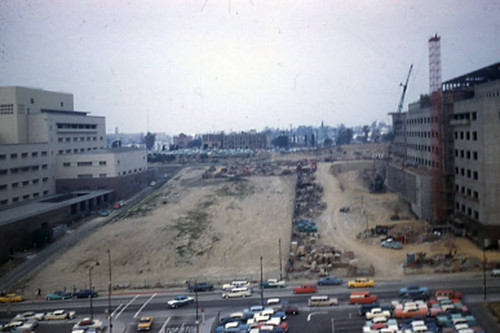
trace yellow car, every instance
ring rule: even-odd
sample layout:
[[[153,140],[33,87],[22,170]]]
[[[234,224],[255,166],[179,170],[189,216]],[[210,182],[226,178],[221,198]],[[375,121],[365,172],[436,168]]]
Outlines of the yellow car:
[[[11,293],[7,294],[0,296],[0,303],[6,303],[10,301],[11,303],[14,302],[19,302],[23,301],[23,297],[21,295],[17,295],[14,293]]]
[[[153,323],[154,320],[152,316],[148,316],[150,317],[141,317],[140,319],[137,327],[138,331],[148,331],[152,329]]]
[[[358,278],[354,280],[348,282],[348,287],[351,288],[357,288],[370,287],[374,287],[374,281],[366,278]]]

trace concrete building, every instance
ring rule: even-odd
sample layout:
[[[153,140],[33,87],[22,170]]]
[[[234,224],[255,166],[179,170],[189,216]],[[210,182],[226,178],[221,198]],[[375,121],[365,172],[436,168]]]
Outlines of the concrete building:
[[[392,148],[392,161],[388,162],[387,171],[387,185],[400,193],[411,205],[413,212],[422,219],[436,222],[435,210],[431,208],[439,201],[444,207],[447,223],[455,230],[464,232],[479,245],[496,246],[500,236],[500,208],[497,204],[500,193],[500,107],[500,62],[442,83],[443,106],[442,111],[442,134],[440,138],[441,160],[443,167],[441,175],[444,190],[439,193],[441,200],[432,197],[433,178],[432,174],[435,161],[431,155],[437,148],[433,147],[432,138],[436,138],[431,126],[431,113],[427,96],[422,96],[418,102],[410,104],[407,112],[392,114],[395,135]]]
[[[118,196],[122,198],[130,195],[147,186],[146,172],[147,162],[145,150],[106,150],[105,121],[104,117],[92,116],[87,112],[73,110],[73,96],[69,94],[22,87],[0,87],[0,233],[3,237],[0,243],[0,261],[4,260],[12,250],[29,247],[29,234],[42,226],[51,227],[77,220],[93,211],[109,204]]]
[[[254,130],[247,132],[225,134],[223,133],[215,134],[202,134],[202,148],[205,149],[267,149],[270,145],[270,139],[268,135],[264,133],[258,133]]]

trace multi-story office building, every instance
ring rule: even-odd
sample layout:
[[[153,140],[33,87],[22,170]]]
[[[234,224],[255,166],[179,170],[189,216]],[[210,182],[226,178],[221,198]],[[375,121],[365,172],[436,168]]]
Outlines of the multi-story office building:
[[[87,112],[73,111],[73,96],[69,94],[22,87],[0,87],[0,260],[4,259],[11,249],[15,249],[30,247],[28,234],[44,225],[51,227],[76,220],[100,207],[108,204],[116,197],[126,197],[147,186],[147,162],[145,149],[128,149],[106,150],[105,119],[99,116],[92,116]]]
[[[431,116],[428,97],[422,96],[418,102],[410,104],[407,112],[392,114],[395,135],[392,148],[393,160],[387,164],[387,184],[402,195],[410,203],[415,214],[424,220],[437,221],[432,206],[438,202],[445,205],[447,221],[456,230],[462,230],[481,246],[496,244],[500,238],[500,208],[497,204],[500,192],[500,63],[492,65],[442,83],[443,105],[442,112],[443,132],[440,138],[442,150],[439,162],[445,166],[441,175],[445,190],[437,194],[443,196],[440,201],[431,196],[433,184],[432,170],[433,158],[431,154],[434,149],[432,145]]]
[[[206,134],[202,135],[202,148],[205,149],[267,149],[270,145],[270,139],[268,134],[264,133],[258,133],[254,130],[247,132],[225,134],[223,133],[217,134]]]

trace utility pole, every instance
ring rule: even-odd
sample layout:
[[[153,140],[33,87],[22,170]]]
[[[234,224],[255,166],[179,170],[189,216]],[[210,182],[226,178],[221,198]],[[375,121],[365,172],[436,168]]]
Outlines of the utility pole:
[[[95,266],[91,266],[89,269],[89,285],[90,293],[89,297],[90,301],[90,317],[92,321],[93,319],[93,314],[92,291],[93,290],[92,285],[92,271],[94,267]]]
[[[111,300],[112,280],[112,275],[111,264],[110,249],[108,249],[107,252],[108,256],[109,270],[109,274],[108,293],[108,328],[110,333],[112,333],[112,324],[111,305]]]
[[[196,333],[199,333],[199,323],[198,306],[199,306],[198,301],[198,292],[196,288],[195,289],[195,294],[196,312],[196,319],[195,323],[196,327]],[[195,281],[195,286],[197,285],[197,281]]]
[[[261,306],[264,307],[263,294],[263,258],[261,255],[260,260],[260,290]]]
[[[486,293],[486,258],[485,254],[486,244],[486,239],[484,239],[483,242],[483,297],[485,301],[487,296]]]
[[[283,280],[282,275],[282,262],[281,245],[281,239],[279,239],[279,257],[280,273],[280,281],[282,281]]]

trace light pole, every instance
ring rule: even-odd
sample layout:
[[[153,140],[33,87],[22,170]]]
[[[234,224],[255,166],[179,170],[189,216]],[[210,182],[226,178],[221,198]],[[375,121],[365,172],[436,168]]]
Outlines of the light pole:
[[[198,306],[199,306],[198,299],[198,290],[199,289],[195,288],[195,294],[196,312],[196,322],[195,320],[196,328],[196,333],[199,333],[199,323]],[[197,285],[197,281],[195,281],[195,286]]]
[[[486,299],[486,261],[485,251],[487,243],[487,239],[484,239],[483,242],[483,297],[485,301]]]
[[[280,281],[282,281],[283,280],[282,275],[282,262],[281,245],[281,239],[279,239],[279,257],[280,273]]]
[[[90,293],[89,297],[90,301],[90,317],[92,321],[93,319],[93,314],[92,291],[92,271],[94,267],[95,266],[91,266],[89,269],[89,285]]]
[[[112,333],[112,325],[111,306],[111,298],[112,280],[112,276],[110,251],[110,249],[108,249],[107,252],[108,256],[109,270],[109,274],[108,293],[108,324],[109,332]]]
[[[263,295],[263,258],[261,255],[260,260],[260,292],[261,304],[262,308],[264,306]]]

